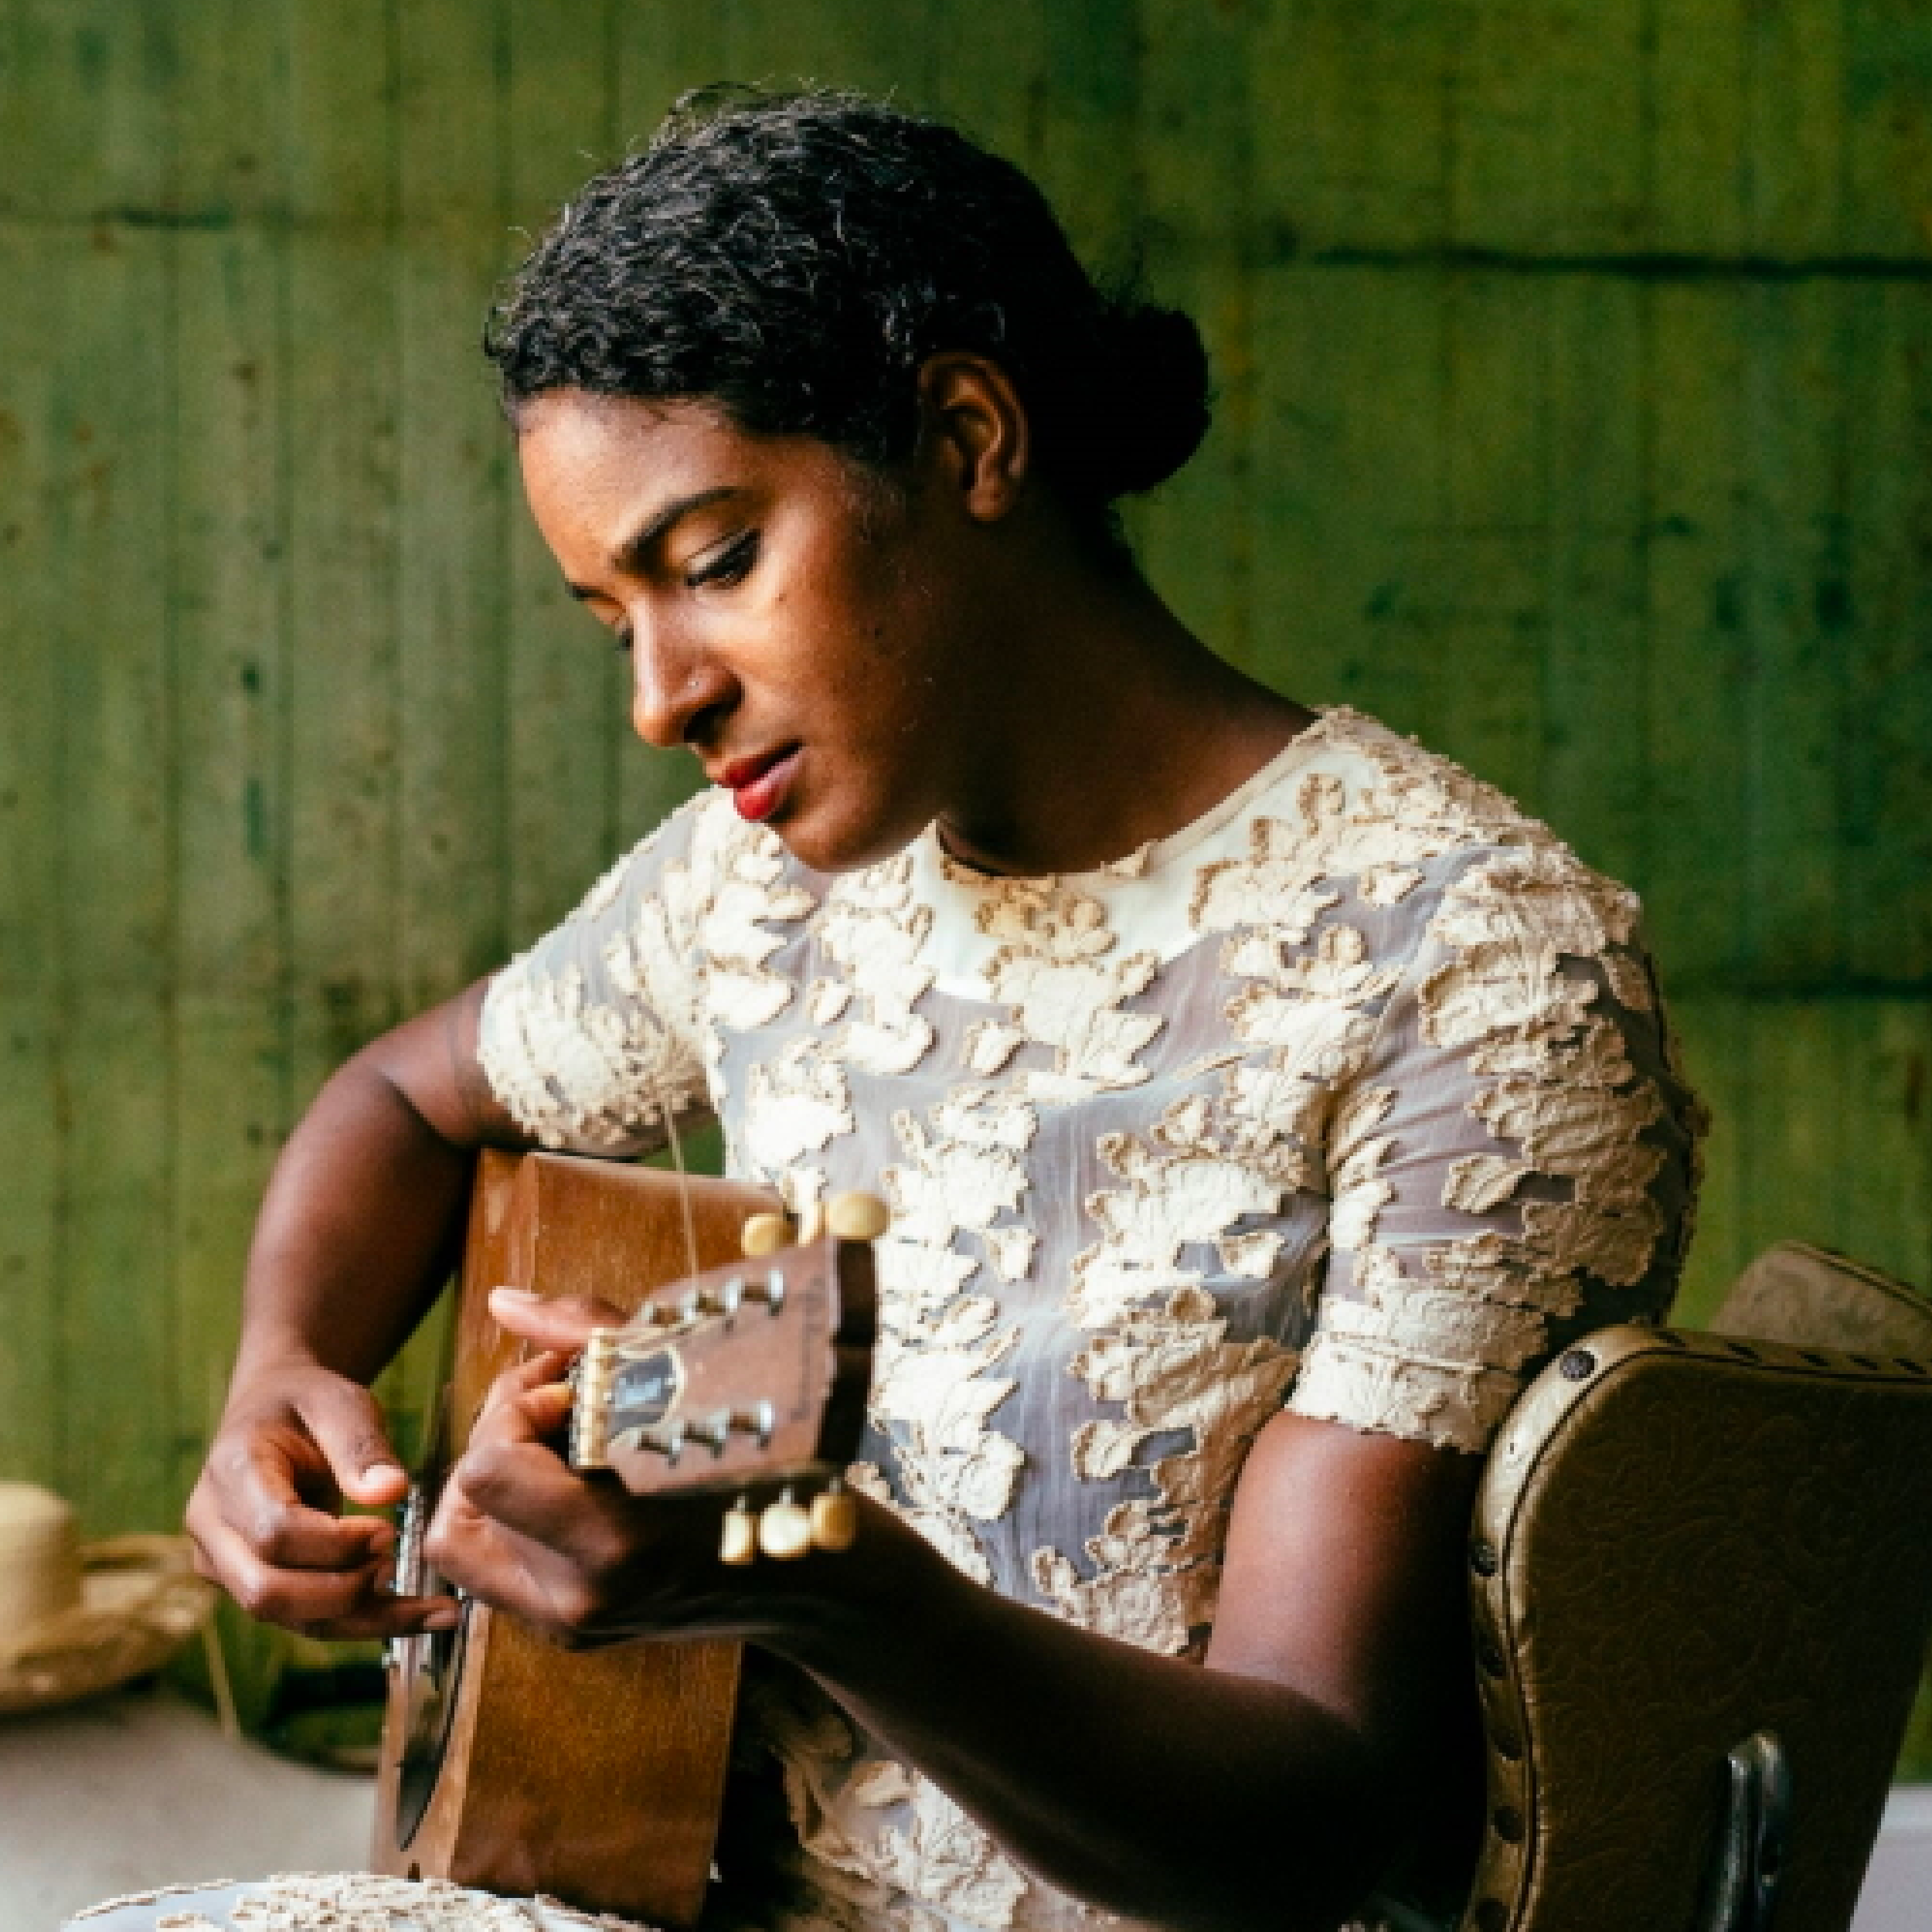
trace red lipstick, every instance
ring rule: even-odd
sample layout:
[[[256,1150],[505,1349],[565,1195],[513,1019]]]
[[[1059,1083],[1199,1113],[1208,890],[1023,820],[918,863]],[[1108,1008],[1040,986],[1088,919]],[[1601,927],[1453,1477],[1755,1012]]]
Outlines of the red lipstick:
[[[794,774],[801,747],[791,746],[763,756],[734,761],[719,773],[717,781],[732,791],[735,808],[743,819],[757,823],[771,816],[783,802]]]

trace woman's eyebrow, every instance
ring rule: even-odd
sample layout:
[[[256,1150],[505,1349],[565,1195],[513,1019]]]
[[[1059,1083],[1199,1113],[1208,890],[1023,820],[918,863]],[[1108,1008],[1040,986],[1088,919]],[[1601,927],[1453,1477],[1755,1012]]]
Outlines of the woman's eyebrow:
[[[621,574],[641,575],[648,565],[652,550],[683,517],[713,503],[743,493],[740,485],[723,485],[674,498],[658,507],[612,554],[613,567]],[[581,602],[598,594],[588,587],[571,583],[568,587],[570,594]]]

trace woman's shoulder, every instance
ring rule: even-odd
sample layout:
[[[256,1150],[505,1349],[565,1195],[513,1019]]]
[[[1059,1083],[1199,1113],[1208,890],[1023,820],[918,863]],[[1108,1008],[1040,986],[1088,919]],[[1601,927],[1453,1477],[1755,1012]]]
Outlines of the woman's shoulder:
[[[1190,920],[1198,930],[1305,925],[1315,906],[1351,893],[1360,909],[1400,910],[1417,937],[1444,919],[1468,925],[1478,903],[1497,919],[1511,906],[1533,923],[1556,922],[1570,937],[1600,934],[1584,951],[1630,940],[1641,915],[1636,893],[1589,867],[1554,831],[1498,788],[1410,737],[1348,707],[1332,707],[1291,743],[1216,855],[1204,854],[1194,880]]]

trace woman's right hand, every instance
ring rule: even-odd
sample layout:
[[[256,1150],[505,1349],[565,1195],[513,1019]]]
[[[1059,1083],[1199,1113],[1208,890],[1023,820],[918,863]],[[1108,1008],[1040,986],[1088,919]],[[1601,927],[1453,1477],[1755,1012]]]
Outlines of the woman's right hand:
[[[447,1625],[456,1614],[447,1597],[402,1598],[392,1594],[396,1530],[385,1517],[340,1514],[344,1501],[376,1508],[401,1502],[408,1480],[388,1440],[377,1403],[360,1383],[319,1366],[304,1364],[259,1369],[236,1384],[185,1514],[200,1573],[224,1587],[250,1615],[318,1638],[339,1640],[389,1637]]]

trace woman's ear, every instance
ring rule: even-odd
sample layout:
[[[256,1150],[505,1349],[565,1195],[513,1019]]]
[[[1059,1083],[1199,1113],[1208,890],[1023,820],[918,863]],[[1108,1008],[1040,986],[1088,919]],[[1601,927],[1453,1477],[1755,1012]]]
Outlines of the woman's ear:
[[[972,520],[991,524],[1009,514],[1025,485],[1030,461],[1030,425],[1024,407],[1005,370],[986,357],[949,352],[929,358],[918,372],[923,459],[933,478],[951,492]]]

